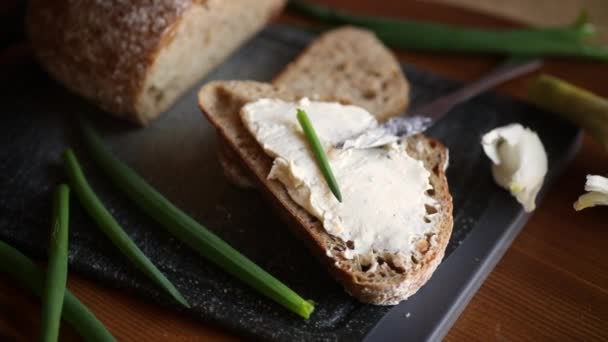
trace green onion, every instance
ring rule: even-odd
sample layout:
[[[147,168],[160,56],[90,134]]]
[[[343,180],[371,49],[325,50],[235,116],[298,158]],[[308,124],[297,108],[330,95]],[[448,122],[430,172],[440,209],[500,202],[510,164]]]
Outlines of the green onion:
[[[565,27],[518,29],[482,29],[427,22],[414,20],[402,20],[371,16],[355,15],[321,6],[311,4],[303,1],[291,0],[289,4],[289,8],[301,14],[331,25],[340,25],[349,24],[363,27],[375,32],[377,36],[389,46],[396,48],[461,52],[485,52],[524,55],[556,55],[588,58],[608,61],[608,47],[598,46],[583,43],[582,39],[593,34],[595,30],[588,21],[585,11],[578,17],[574,24]]]
[[[45,278],[44,272],[37,267],[30,259],[14,248],[0,240],[0,270],[6,273],[24,286],[38,296],[43,295],[44,291],[43,285]],[[66,289],[63,304],[62,316],[77,332],[77,333],[87,341],[116,341],[111,334],[97,318],[74,296]]]
[[[566,42],[577,43],[582,43],[587,38],[594,36],[597,32],[596,28],[589,20],[587,11],[583,9],[574,21],[569,25],[561,27],[528,28],[510,30],[531,35],[536,35],[540,38],[544,38]]]
[[[54,194],[53,209],[53,224],[50,239],[46,284],[42,309],[41,333],[42,331],[41,341],[57,341],[59,333],[62,309],[66,287],[68,260],[68,232],[69,210],[69,187],[64,184],[60,184]]]
[[[564,27],[509,29],[482,29],[470,27],[458,26],[415,20],[397,19],[375,16],[353,15],[346,12],[308,3],[300,0],[291,0],[288,7],[296,12],[328,24],[338,25],[349,24],[365,27],[372,30],[393,30],[397,32],[401,30],[417,30],[422,34],[447,34],[454,33],[458,35],[465,35],[471,33],[476,34],[480,32],[499,33],[514,33],[528,37],[574,42],[580,42],[585,38],[592,36],[596,33],[595,27],[589,22],[588,15],[585,10],[581,11],[573,23]],[[419,39],[425,39],[420,34]]]
[[[64,165],[72,186],[76,193],[82,205],[104,233],[123,254],[143,272],[171,295],[179,303],[189,308],[189,304],[179,291],[175,287],[145,255],[129,237],[123,229],[107,210],[95,194],[88,183],[76,158],[72,150],[69,149],[64,152]]]
[[[544,109],[558,114],[584,129],[598,142],[608,151],[608,98],[604,98],[585,89],[576,86],[565,81],[550,75],[542,74],[531,83],[528,94],[529,100],[536,105]]]
[[[330,189],[338,201],[342,203],[342,198],[340,190],[329,163],[324,149],[305,111],[298,109],[297,112],[297,118],[310,145],[319,167]]]
[[[313,302],[305,300],[282,283],[183,212],[175,206],[148,184],[131,169],[114,157],[107,151],[98,135],[90,125],[83,120],[82,125],[86,146],[95,162],[106,172],[118,188],[125,192],[128,197],[145,212],[166,228],[169,232],[191,248],[226,271],[255,289],[264,295],[304,318],[308,318],[314,309]]]

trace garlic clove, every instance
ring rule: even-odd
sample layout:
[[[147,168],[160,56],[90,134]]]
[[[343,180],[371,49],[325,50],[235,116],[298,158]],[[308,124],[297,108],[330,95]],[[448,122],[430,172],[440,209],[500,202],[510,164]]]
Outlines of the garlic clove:
[[[526,211],[531,213],[535,208],[535,199],[543,184],[547,169],[548,162],[546,152],[540,139],[534,131],[515,123],[495,129],[485,134],[482,139],[482,146],[485,153],[492,162],[492,174],[497,184],[506,189],[521,203]]]
[[[574,210],[579,211],[591,207],[601,205],[608,205],[608,178],[596,175],[587,175],[585,189],[588,193],[581,195],[578,199],[574,204]]]

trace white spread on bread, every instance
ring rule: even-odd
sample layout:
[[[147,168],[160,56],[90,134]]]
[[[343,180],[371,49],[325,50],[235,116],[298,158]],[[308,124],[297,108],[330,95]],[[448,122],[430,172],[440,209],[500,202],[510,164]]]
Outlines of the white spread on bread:
[[[523,206],[527,212],[533,211],[535,207],[535,199],[543,183],[547,170],[548,161],[546,152],[540,139],[535,132],[516,123],[497,128],[485,134],[482,139],[482,146],[485,153],[493,162],[492,171],[496,183],[509,191]]]
[[[428,214],[425,206],[437,207],[437,203],[425,193],[432,188],[429,182],[430,173],[424,167],[422,161],[414,159],[407,154],[404,143],[393,143],[380,148],[368,149],[335,149],[333,145],[377,126],[377,120],[369,113],[360,107],[327,102],[315,102],[303,99],[296,103],[273,99],[261,99],[244,106],[241,111],[241,117],[244,124],[257,140],[267,154],[275,159],[268,178],[277,180],[283,184],[293,200],[322,222],[326,232],[343,240],[350,248],[343,254],[347,258],[382,251],[407,255],[413,252],[416,242],[434,229],[434,214]],[[343,202],[338,202],[329,189],[315,161],[308,143],[296,119],[296,109],[305,109],[326,151],[331,167],[341,190]]]

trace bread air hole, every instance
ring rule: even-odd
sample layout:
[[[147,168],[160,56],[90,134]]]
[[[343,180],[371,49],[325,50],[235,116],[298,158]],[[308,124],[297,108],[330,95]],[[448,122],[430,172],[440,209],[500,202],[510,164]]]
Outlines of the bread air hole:
[[[376,78],[380,78],[382,75],[382,74],[379,70],[373,69],[368,69],[367,72],[367,74],[371,76]]]
[[[437,213],[437,209],[434,207],[428,204],[425,204],[425,209],[427,214],[430,215]]]
[[[416,244],[416,249],[422,254],[426,253],[428,250],[430,245],[428,241],[425,239],[420,239]],[[427,235],[427,239],[429,238]]]
[[[370,264],[364,265],[366,264],[361,264],[361,271],[363,272],[367,272],[371,267],[371,265]]]
[[[339,252],[343,252],[345,249],[344,247],[339,245],[335,245],[332,249],[335,251]]]
[[[365,89],[362,94],[365,99],[371,100],[375,98],[377,94],[375,90],[371,89]]]
[[[344,98],[340,98],[338,101],[340,104],[345,105],[351,105],[352,103],[353,102],[349,99]]]
[[[162,102],[164,95],[164,94],[160,89],[153,85],[152,85],[147,89],[147,93],[149,93],[155,104],[158,104]]]
[[[395,272],[400,274],[405,273],[405,268],[401,266],[396,264],[395,262],[396,261],[391,258],[389,258],[388,260],[387,258],[387,263],[390,268],[395,271]]]
[[[431,219],[429,217],[425,216],[424,215],[423,221],[426,223],[431,223]]]
[[[416,257],[412,255],[411,258],[412,263],[417,264],[419,263],[419,261]]]
[[[432,187],[430,190],[429,188],[426,192],[427,195],[429,196],[433,196],[435,195],[435,191]]]
[[[354,242],[351,240],[350,240],[346,242],[347,247],[352,250],[354,250],[355,246]]]

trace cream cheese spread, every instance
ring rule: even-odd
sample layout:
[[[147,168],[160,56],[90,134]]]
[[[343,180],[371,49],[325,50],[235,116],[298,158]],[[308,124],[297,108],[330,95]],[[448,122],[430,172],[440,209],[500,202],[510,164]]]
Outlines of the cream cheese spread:
[[[352,248],[344,252],[345,258],[376,252],[385,251],[407,255],[413,251],[415,242],[433,229],[436,225],[424,206],[428,205],[437,208],[437,203],[425,193],[432,188],[429,182],[430,173],[425,169],[422,162],[411,157],[406,152],[404,142],[394,142],[380,148],[368,149],[337,149],[332,147],[337,143],[379,126],[372,114],[359,107],[327,102],[312,102],[305,98],[296,103],[273,99],[261,99],[244,105],[240,113],[244,124],[257,140],[269,156],[275,158],[268,178],[277,180],[283,184],[293,200],[322,222],[326,231],[348,243]],[[306,139],[297,121],[296,114],[297,108],[306,111],[327,153],[329,161],[342,193],[343,203],[338,202],[327,185],[319,169]]]

